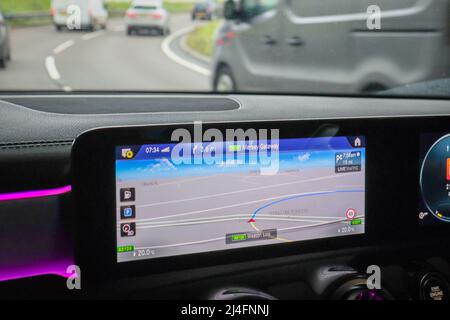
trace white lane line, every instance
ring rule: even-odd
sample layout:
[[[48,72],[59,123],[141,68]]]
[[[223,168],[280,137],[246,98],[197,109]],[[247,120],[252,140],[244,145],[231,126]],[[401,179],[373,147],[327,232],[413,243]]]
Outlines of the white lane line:
[[[75,41],[71,39],[57,46],[53,51],[54,54],[57,55],[61,53],[75,44]]]
[[[54,56],[47,56],[45,60],[45,66],[48,74],[50,78],[58,84],[61,85],[61,77],[56,65]],[[69,92],[73,91],[71,87],[67,85],[62,85],[62,90],[66,92]]]
[[[81,37],[82,40],[86,41],[91,40],[100,36],[104,35],[106,32],[104,30],[100,30],[100,31],[93,32],[86,34]]]
[[[211,74],[210,70],[193,63],[182,58],[173,52],[170,47],[171,43],[179,37],[190,32],[194,30],[195,26],[191,26],[184,28],[177,31],[172,34],[163,41],[161,47],[162,51],[172,60],[178,64],[183,66],[189,69],[205,76],[210,76]]]
[[[45,66],[48,73],[51,79],[55,81],[59,81],[61,78],[61,77],[56,67],[55,60],[54,56],[48,56],[45,61]]]
[[[247,189],[232,191],[228,192],[196,197],[176,200],[167,201],[163,202],[159,202],[136,206],[140,208],[170,204],[184,202],[189,201],[193,201],[212,198],[213,197],[220,197],[229,195],[238,194],[245,192],[257,191],[260,190],[286,186],[305,183],[337,178],[347,177],[351,175],[359,174],[359,172],[355,173],[351,173],[345,176],[339,175],[332,175],[314,178],[303,180],[289,182],[269,185]]]
[[[50,78],[54,81],[60,86],[63,91],[68,92],[72,92],[72,88],[69,86],[64,84],[61,80],[61,76],[56,66],[55,56],[60,54],[75,44],[75,40],[71,39],[64,42],[53,49],[53,55],[51,56],[47,56],[45,60],[45,67]]]

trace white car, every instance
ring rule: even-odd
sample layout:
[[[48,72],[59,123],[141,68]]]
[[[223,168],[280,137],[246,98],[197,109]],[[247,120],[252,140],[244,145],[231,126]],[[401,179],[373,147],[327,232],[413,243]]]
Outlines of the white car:
[[[131,35],[142,30],[158,31],[162,35],[166,35],[170,33],[170,16],[167,10],[163,6],[162,1],[154,0],[135,0],[126,12],[125,16],[127,35]]]
[[[65,28],[70,29],[77,29],[94,30],[98,28],[106,29],[108,17],[108,12],[105,7],[104,0],[52,0],[51,5],[51,10],[55,27],[59,31]],[[79,13],[79,17],[75,16]]]

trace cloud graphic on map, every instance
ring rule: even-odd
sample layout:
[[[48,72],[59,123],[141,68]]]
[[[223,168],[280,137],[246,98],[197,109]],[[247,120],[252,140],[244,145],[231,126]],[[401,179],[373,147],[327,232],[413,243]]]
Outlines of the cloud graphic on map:
[[[146,167],[137,169],[138,171],[146,173],[152,172],[157,172],[168,171],[177,170],[177,168],[171,163],[169,159],[165,158],[161,158],[163,159],[159,159],[157,163],[147,165]]]
[[[300,154],[297,159],[301,162],[304,162],[310,160],[311,155],[312,154],[308,152],[306,153]]]

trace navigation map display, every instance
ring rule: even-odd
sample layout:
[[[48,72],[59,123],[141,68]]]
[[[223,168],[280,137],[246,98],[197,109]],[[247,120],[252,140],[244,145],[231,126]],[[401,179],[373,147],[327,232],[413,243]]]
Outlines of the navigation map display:
[[[115,147],[117,262],[122,262],[214,251],[301,241],[365,233],[365,137],[327,137],[292,139],[281,139],[274,141],[246,141],[137,145],[119,146]]]

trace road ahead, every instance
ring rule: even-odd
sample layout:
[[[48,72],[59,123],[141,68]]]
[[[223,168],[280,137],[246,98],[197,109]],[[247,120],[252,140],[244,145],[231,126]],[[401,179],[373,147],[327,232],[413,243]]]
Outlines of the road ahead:
[[[190,69],[171,59],[162,49],[164,38],[159,36],[144,35],[128,37],[125,33],[125,26],[123,20],[119,18],[110,20],[107,31],[87,32],[56,32],[53,26],[45,26],[13,29],[11,34],[12,60],[6,70],[0,70],[0,90],[120,90],[159,91],[204,91],[209,90],[209,79],[205,75]],[[171,26],[172,34],[193,24],[188,14],[172,15]],[[174,41],[171,45],[175,54],[181,55],[178,44]]]

